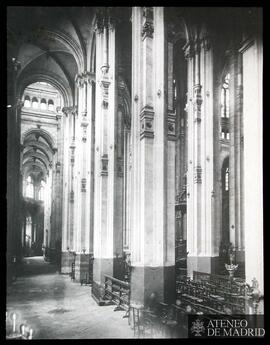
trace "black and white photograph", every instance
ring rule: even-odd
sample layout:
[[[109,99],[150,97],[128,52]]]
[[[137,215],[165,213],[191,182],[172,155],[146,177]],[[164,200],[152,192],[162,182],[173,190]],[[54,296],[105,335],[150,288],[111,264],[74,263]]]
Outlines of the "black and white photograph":
[[[264,338],[266,334],[264,320],[263,117],[263,7],[135,6],[126,7],[56,6],[6,6],[7,49],[6,53],[7,69],[7,168],[6,291],[6,339],[26,340],[45,339],[178,339]]]

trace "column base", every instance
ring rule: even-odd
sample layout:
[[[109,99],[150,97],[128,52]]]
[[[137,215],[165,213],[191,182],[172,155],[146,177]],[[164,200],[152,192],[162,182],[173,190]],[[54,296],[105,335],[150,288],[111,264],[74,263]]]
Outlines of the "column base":
[[[70,274],[71,270],[71,257],[70,253],[66,252],[62,252],[61,255],[61,273],[64,274]]]
[[[220,268],[220,257],[218,256],[213,257],[201,256],[188,256],[187,259],[187,276],[193,279],[193,271],[204,272],[204,273],[215,274],[219,274]]]
[[[93,279],[92,290],[91,294],[97,304],[101,306],[106,304],[107,301],[103,299],[104,293],[105,292],[104,287],[105,277],[104,279],[104,274],[106,274],[110,276],[113,276],[113,258],[96,258],[94,259],[93,270]]]
[[[147,307],[152,305],[154,299],[156,303],[157,302],[162,302],[170,304],[175,302],[175,266],[160,266],[156,267],[146,266],[142,267],[138,266],[132,266],[131,271],[131,304],[138,304]]]
[[[75,263],[75,280],[76,282],[80,282],[89,280],[89,254],[76,254]]]

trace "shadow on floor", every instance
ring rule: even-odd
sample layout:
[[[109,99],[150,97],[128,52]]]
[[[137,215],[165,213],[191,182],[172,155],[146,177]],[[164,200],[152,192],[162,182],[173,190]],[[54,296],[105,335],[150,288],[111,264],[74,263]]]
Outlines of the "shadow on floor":
[[[57,266],[54,264],[49,263],[44,261],[44,260],[43,256],[36,256],[34,257],[25,257],[22,262],[21,266],[18,268],[17,275],[20,276],[26,276],[39,275],[55,273],[57,270]]]

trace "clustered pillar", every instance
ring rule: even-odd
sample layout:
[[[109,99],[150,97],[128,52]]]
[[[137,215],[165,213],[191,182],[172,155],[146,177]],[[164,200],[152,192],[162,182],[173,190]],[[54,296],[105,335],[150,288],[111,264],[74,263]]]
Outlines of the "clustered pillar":
[[[119,183],[117,173],[118,164],[117,157],[117,119],[118,113],[117,108],[116,53],[117,55],[116,34],[116,26],[115,19],[110,14],[109,9],[104,9],[97,15],[96,30],[96,99],[95,138],[94,206],[94,251],[93,282],[92,295],[99,304],[105,303],[102,298],[104,293],[103,287],[104,283],[104,274],[121,278],[119,275],[119,257],[122,253],[122,226],[117,217],[119,212],[117,210],[122,207],[121,200],[119,197]]]
[[[187,250],[189,254],[187,262],[188,275],[193,277],[193,271],[198,271],[214,273],[218,262],[218,247],[216,242],[215,229],[213,225],[214,185],[213,170],[213,57],[212,48],[209,39],[206,34],[203,38],[197,37],[193,41],[189,41],[184,48],[186,56],[188,60],[188,157],[187,180]]]
[[[131,133],[133,150],[132,163],[131,236],[131,304],[147,305],[152,297],[160,301],[173,302],[175,292],[175,279],[174,272],[175,258],[174,247],[175,235],[174,231],[175,171],[174,163],[175,147],[175,123],[174,116],[167,111],[167,83],[168,75],[163,68],[168,52],[164,18],[164,9],[147,7],[143,8],[135,7],[132,12],[132,49],[133,53],[132,70],[132,129]]]

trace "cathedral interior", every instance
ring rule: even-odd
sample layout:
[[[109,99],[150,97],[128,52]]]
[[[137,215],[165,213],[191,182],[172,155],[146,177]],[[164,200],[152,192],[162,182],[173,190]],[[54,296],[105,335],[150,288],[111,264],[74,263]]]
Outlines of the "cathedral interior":
[[[155,337],[155,332],[162,329],[160,337],[185,337],[187,314],[263,314],[264,278],[263,254],[262,91],[263,54],[262,31],[262,8],[252,7],[17,7],[7,7],[7,224],[6,277],[8,296],[7,310],[12,312],[12,290],[21,284],[16,296],[24,300],[22,281],[30,288],[35,276],[45,280],[48,273],[70,285],[74,299],[82,291],[86,291],[85,307],[97,313],[108,313],[108,323],[118,322],[134,337]],[[77,315],[78,319],[96,318],[90,314]],[[96,334],[89,325],[89,337]]]

